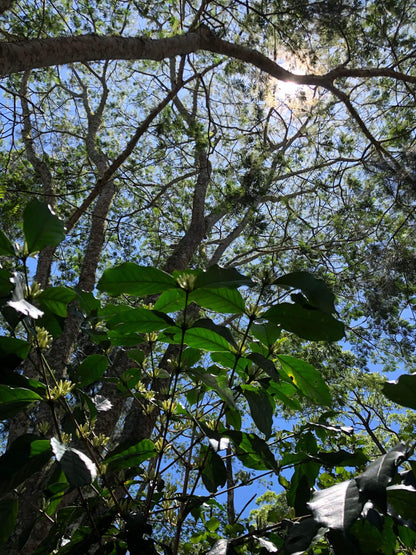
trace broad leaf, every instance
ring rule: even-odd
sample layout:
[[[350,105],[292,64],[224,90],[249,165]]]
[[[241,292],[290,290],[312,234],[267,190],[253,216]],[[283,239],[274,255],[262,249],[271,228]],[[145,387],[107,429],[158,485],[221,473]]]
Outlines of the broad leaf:
[[[286,330],[293,333],[304,339],[316,341],[338,341],[344,337],[344,325],[329,314],[318,309],[304,307],[299,304],[284,303],[271,307],[263,316],[270,322],[281,326]]]
[[[18,500],[15,498],[10,498],[8,499],[0,500],[0,546],[5,545],[13,531],[16,523],[18,511]]]
[[[228,375],[217,375],[213,373],[208,372],[202,368],[191,369],[190,374],[196,378],[196,381],[201,382],[205,385],[210,389],[216,391],[222,400],[226,402],[228,406],[235,407],[233,392],[231,390],[228,386]],[[212,369],[213,367],[209,367]]]
[[[174,278],[161,270],[151,267],[140,266],[134,263],[126,262],[119,266],[106,270],[99,281],[97,286],[99,290],[114,296],[125,294],[142,296],[159,293],[168,289],[175,289],[177,286]]]
[[[300,271],[285,275],[275,280],[274,284],[287,288],[300,289],[306,296],[310,304],[324,312],[332,315],[335,311],[335,297],[326,285],[323,280],[315,278],[314,276],[307,272]]]
[[[16,254],[13,246],[11,242],[2,230],[0,230],[0,255],[7,256],[15,256]]]
[[[273,324],[267,322],[262,324],[258,323],[253,323],[250,329],[253,336],[260,341],[266,346],[269,347],[273,345],[279,337],[281,333],[281,328]]]
[[[51,287],[41,292],[37,299],[39,301],[43,308],[45,308],[57,315],[63,317],[67,316],[67,304],[76,298],[76,293],[70,289],[65,287]]]
[[[361,496],[367,500],[371,500],[375,504],[379,506],[383,510],[386,504],[386,488],[396,474],[398,465],[405,457],[407,450],[405,445],[400,443],[387,453],[381,456],[368,466],[364,473],[358,476],[356,480]]]
[[[274,362],[266,357],[259,353],[251,353],[247,355],[247,358],[254,362],[258,366],[264,370],[274,381],[279,382],[280,380],[279,375],[276,369]]]
[[[16,388],[5,385],[0,385],[0,419],[7,419],[16,414],[22,410],[27,408],[35,402],[42,400],[42,397],[33,391],[25,388]]]
[[[227,431],[222,435],[230,438],[234,446],[237,457],[242,461],[244,465],[250,468],[258,470],[272,470],[279,474],[279,466],[269,447],[266,442],[255,434],[236,431]]]
[[[308,506],[316,479],[319,473],[321,465],[315,462],[309,461],[297,465],[291,479],[290,486],[287,490],[286,493],[288,504],[295,509],[296,516],[302,516],[310,513]]]
[[[140,307],[134,308],[122,305],[120,306],[108,306],[100,313],[106,320],[107,325],[111,332],[110,337],[123,336],[138,333],[148,333],[161,330],[170,326],[172,322],[169,317],[153,310]]]
[[[87,357],[80,365],[75,371],[75,375],[78,382],[81,387],[87,386],[97,381],[99,381],[105,372],[108,366],[108,360],[106,356],[98,354],[94,354]]]
[[[29,254],[37,252],[48,246],[57,246],[65,237],[65,232],[64,223],[56,215],[52,213],[50,209],[46,204],[34,199],[26,207],[23,214],[23,227],[25,239]]]
[[[329,389],[318,371],[310,364],[296,358],[286,355],[278,355],[277,357],[281,365],[283,371],[290,379],[295,386],[306,396],[317,404],[325,406],[329,406],[332,401]]]
[[[322,538],[328,529],[315,521],[311,516],[298,522],[290,523],[292,524],[285,538],[284,547],[284,551],[285,555],[303,555],[312,544]]]
[[[80,451],[67,446],[59,442],[56,438],[52,438],[50,441],[51,446],[57,461],[60,462],[62,468],[68,480],[69,483],[73,488],[91,484],[97,478],[97,470],[95,465],[89,457]]]
[[[391,507],[393,507],[396,514],[400,516],[404,521],[412,520],[416,524],[416,490],[412,487],[400,484],[387,487],[387,503],[389,508],[389,512],[391,515]]]
[[[205,486],[210,493],[215,493],[219,487],[221,487],[225,485],[227,478],[227,472],[222,458],[211,448],[203,445],[200,452],[199,459],[201,471],[201,477]]]
[[[155,304],[154,307],[155,310],[167,313],[182,311],[185,307],[186,296],[186,292],[182,289],[170,289],[165,291],[160,295]]]
[[[193,290],[189,296],[189,302],[194,302],[201,307],[221,313],[227,313],[240,314],[244,312],[245,308],[244,300],[239,291],[235,289],[219,288],[214,289],[204,288]]]
[[[185,343],[190,347],[204,350],[210,352],[230,351],[231,347],[230,343],[221,335],[215,331],[197,326],[199,327],[193,327],[186,330],[185,337]]]
[[[8,297],[10,293],[13,289],[14,288],[13,284],[11,280],[12,276],[12,274],[6,270],[0,268],[0,298],[3,297]]]
[[[154,443],[150,440],[144,439],[139,442],[131,446],[124,448],[121,444],[106,457],[104,461],[108,468],[110,470],[114,471],[139,465],[143,462],[156,456],[156,453]]]
[[[3,369],[7,368],[14,369],[20,362],[26,358],[29,353],[31,348],[31,344],[29,342],[19,339],[11,337],[0,336],[0,359]]]
[[[404,374],[399,377],[398,380],[390,381],[386,382],[383,386],[383,392],[388,399],[398,404],[409,408],[416,409],[416,372],[411,374]]]
[[[315,520],[319,524],[330,529],[346,532],[351,525],[359,516],[362,510],[363,502],[360,498],[360,494],[355,480],[349,480],[335,485],[327,489],[316,492],[308,505],[312,512]]]
[[[233,268],[222,268],[217,265],[213,265],[203,272],[198,275],[195,282],[195,289],[203,287],[211,289],[232,287],[237,288],[241,286],[248,286],[250,287],[254,285],[251,279],[243,275]]]
[[[0,457],[0,496],[15,488],[36,472],[40,470],[50,460],[52,453],[49,441],[32,434],[25,434],[16,439],[11,445],[4,455]]]
[[[273,399],[267,392],[266,390],[259,386],[255,386],[250,384],[246,385],[243,384],[241,387],[244,395],[249,405],[251,415],[258,429],[268,438],[271,436],[272,432],[273,418],[275,406]]]

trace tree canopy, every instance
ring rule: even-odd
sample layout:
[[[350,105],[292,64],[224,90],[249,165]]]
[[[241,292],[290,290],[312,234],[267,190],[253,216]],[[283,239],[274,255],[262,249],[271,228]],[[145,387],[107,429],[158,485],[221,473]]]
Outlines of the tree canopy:
[[[0,406],[3,444],[0,511],[3,516],[0,543],[5,553],[214,553],[331,553],[411,553],[416,543],[414,445],[415,250],[415,6],[409,1],[168,1],[141,2],[44,0],[40,2],[0,2],[0,181],[2,230],[0,234],[1,359]],[[246,517],[237,492],[266,476],[271,508],[260,510],[257,527]],[[392,370],[397,381],[382,377]]]

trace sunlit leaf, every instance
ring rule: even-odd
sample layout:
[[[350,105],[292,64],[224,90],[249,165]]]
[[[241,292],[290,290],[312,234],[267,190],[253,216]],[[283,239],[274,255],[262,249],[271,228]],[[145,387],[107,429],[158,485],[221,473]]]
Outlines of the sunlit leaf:
[[[143,439],[137,443],[128,447],[119,446],[106,457],[104,461],[108,468],[113,471],[131,467],[132,466],[137,466],[143,462],[156,456],[156,453],[154,444],[151,440]]]
[[[202,307],[220,313],[227,313],[240,314],[244,312],[245,308],[244,300],[239,291],[235,289],[219,288],[214,289],[202,288],[191,292],[189,296],[189,301],[193,302]]]
[[[52,213],[49,207],[35,198],[27,204],[23,214],[23,226],[24,234],[29,254],[37,252],[48,246],[57,246],[65,237],[65,230],[63,221],[59,219],[56,215]]]
[[[15,256],[15,251],[13,246],[11,242],[2,230],[0,230],[0,255],[5,256]]]
[[[336,530],[346,531],[359,516],[364,503],[360,500],[360,496],[357,484],[355,480],[349,480],[337,484],[324,490],[318,491],[314,494],[312,500],[308,503],[309,507],[312,511],[315,521],[325,527]]]
[[[75,371],[75,375],[78,382],[81,387],[87,386],[97,381],[99,381],[105,372],[108,366],[108,360],[106,356],[98,354],[88,355]]]
[[[329,389],[318,371],[310,364],[291,356],[285,355],[278,355],[277,357],[281,365],[283,372],[290,378],[292,382],[303,394],[316,403],[325,406],[329,406],[332,401]]]
[[[86,455],[80,451],[67,446],[59,442],[56,438],[51,438],[50,443],[56,459],[60,464],[69,482],[72,487],[78,487],[91,484],[97,478],[97,468],[91,459]]]

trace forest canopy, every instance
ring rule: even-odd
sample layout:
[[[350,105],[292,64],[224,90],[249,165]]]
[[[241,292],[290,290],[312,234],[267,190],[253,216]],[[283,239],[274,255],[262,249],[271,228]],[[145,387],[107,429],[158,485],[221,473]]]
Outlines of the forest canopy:
[[[4,1],[0,2],[0,326],[2,449],[0,460],[0,551],[6,553],[164,553],[314,553],[413,554],[416,544],[414,432],[416,401],[414,368],[416,115],[416,9],[411,1],[238,1]]]

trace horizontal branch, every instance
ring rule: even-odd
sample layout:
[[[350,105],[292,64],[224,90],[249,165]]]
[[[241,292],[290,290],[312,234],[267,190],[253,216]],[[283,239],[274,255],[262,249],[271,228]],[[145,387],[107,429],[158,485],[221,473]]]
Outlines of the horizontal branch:
[[[208,51],[234,58],[254,66],[280,81],[290,81],[304,85],[330,87],[336,79],[348,77],[390,77],[394,79],[416,84],[416,77],[387,68],[350,69],[342,66],[322,75],[309,74],[301,75],[288,71],[263,54],[252,48],[223,40],[205,26],[201,26],[198,30],[185,34],[167,38],[153,39],[138,37],[100,36],[92,34],[52,38],[26,40],[11,42],[0,42],[0,76],[32,69],[78,62],[88,62],[102,60],[150,60],[159,61],[177,56],[182,56],[200,51]]]

